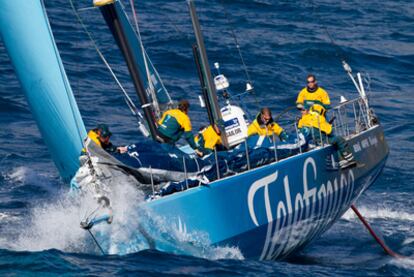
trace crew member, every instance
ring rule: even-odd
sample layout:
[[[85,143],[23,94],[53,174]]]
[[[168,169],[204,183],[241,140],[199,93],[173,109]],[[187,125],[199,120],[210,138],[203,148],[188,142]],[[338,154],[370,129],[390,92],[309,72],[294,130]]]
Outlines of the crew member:
[[[158,122],[158,134],[161,139],[166,143],[174,144],[183,136],[191,147],[193,148],[198,155],[202,155],[202,151],[198,151],[199,146],[196,143],[194,137],[192,133],[192,128],[190,119],[188,116],[188,112],[190,105],[188,100],[181,100],[178,105],[178,108],[169,110],[163,113],[162,118]]]
[[[88,137],[93,141],[99,146],[103,148],[106,151],[110,153],[118,152],[122,154],[123,153],[127,152],[127,147],[125,146],[121,147],[117,147],[113,145],[110,141],[110,138],[112,134],[109,130],[108,126],[105,124],[98,124],[96,128],[93,129],[88,132]],[[86,152],[85,148],[84,150],[83,148],[82,153]]]
[[[326,109],[328,109],[330,105],[330,101],[328,93],[322,88],[318,86],[317,81],[315,76],[310,73],[307,77],[307,86],[300,91],[296,101],[296,105],[298,109],[303,110],[303,109],[308,110],[312,105],[317,104],[322,105]]]
[[[200,146],[200,150],[204,155],[208,154],[212,152],[216,146],[221,145],[222,145],[221,134],[220,130],[216,124],[213,124],[201,130],[197,136],[195,138],[196,143]]]
[[[248,136],[254,135],[257,134],[261,136],[273,136],[273,134],[277,135],[282,141],[286,141],[288,138],[288,136],[284,130],[273,120],[272,115],[270,109],[265,107],[266,108],[262,108],[260,112],[257,116],[255,120],[249,125],[248,130]]]
[[[321,141],[327,141],[334,146],[338,153],[340,160],[339,164],[341,168],[345,168],[355,163],[353,155],[346,140],[340,136],[335,136],[332,131],[332,125],[328,123],[325,117],[326,110],[323,106],[318,104],[314,104],[309,111],[305,111],[303,115],[298,124],[298,128],[307,136],[313,134],[313,137]]]

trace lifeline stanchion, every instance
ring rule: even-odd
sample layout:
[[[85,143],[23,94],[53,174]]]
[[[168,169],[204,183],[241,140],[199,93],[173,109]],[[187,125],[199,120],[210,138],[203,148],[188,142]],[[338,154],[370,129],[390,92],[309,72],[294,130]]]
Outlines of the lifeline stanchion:
[[[249,151],[248,146],[246,138],[244,141],[245,145],[246,157],[247,163],[247,167],[249,171],[251,169],[250,164]]]
[[[189,186],[188,185],[188,177],[186,165],[185,158],[183,155],[183,162],[185,177],[186,188],[188,191]]]
[[[296,144],[299,148],[300,153],[302,153],[302,148],[299,141],[299,135],[297,123],[295,121],[295,124],[296,138],[297,136],[296,140]]]
[[[355,102],[352,103],[354,115],[355,127],[356,134],[357,133],[361,132],[360,131],[360,126],[359,128],[360,124],[358,122],[357,114],[355,104]]]
[[[154,182],[153,177],[152,168],[151,164],[149,168],[150,172],[150,175],[152,190],[154,196],[155,194]]]
[[[320,118],[318,115],[318,126],[320,138],[322,148],[323,146],[324,148],[324,142],[322,137],[322,133],[320,125]]]
[[[311,129],[312,140],[314,145],[316,146],[316,138],[314,132],[314,128],[313,127],[309,128]]]
[[[334,130],[335,135],[336,134],[338,134],[337,125],[336,120],[335,120],[332,122],[333,124],[332,123]],[[334,115],[333,114],[333,118],[335,118],[335,111],[333,111]]]
[[[350,205],[352,209],[363,224],[368,230],[369,232],[377,242],[378,242],[385,252],[387,254],[395,258],[408,258],[399,254],[397,253],[396,253],[387,246],[384,241],[379,238],[369,224],[365,219],[354,205]]]
[[[341,111],[341,107],[340,107],[336,109],[337,111],[338,118],[336,119],[338,120],[337,129],[338,132],[336,134],[338,135],[345,136],[344,133],[343,121]]]
[[[216,165],[217,179],[220,179],[220,172],[218,160],[218,156],[216,147],[215,146],[214,151]]]
[[[272,133],[274,152],[275,161],[278,162],[277,148],[276,141],[276,137],[274,133]]]
[[[344,106],[344,112],[345,122],[346,132],[346,136],[349,136],[350,135],[349,124],[348,113],[346,108],[347,108],[345,104]]]
[[[363,114],[362,118],[366,125],[366,129],[367,128],[371,127],[369,125],[369,121],[366,116],[363,115],[368,113],[364,113],[363,105],[364,106],[363,104],[362,106],[360,101],[358,101],[358,104],[360,112],[361,113]]]

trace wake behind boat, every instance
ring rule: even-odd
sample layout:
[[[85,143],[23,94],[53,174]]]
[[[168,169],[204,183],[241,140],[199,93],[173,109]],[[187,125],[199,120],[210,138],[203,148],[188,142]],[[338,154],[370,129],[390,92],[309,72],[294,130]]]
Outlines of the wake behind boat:
[[[240,113],[230,113],[229,117],[224,116],[226,110],[240,108],[229,103],[220,109],[216,91],[219,86],[213,82],[193,2],[189,1],[190,8],[197,40],[196,55],[200,63],[201,80],[206,92],[204,99],[210,109],[209,118],[224,128],[223,140],[232,150],[212,153],[203,159],[174,147],[153,142],[138,143],[130,146],[127,155],[110,155],[89,141],[85,146],[88,154],[83,158],[83,165],[72,183],[78,190],[91,190],[100,195],[100,205],[107,209],[111,200],[111,190],[117,184],[125,182],[147,192],[151,197],[138,208],[144,210],[136,235],[141,239],[142,248],[154,248],[165,251],[175,251],[170,241],[165,242],[159,225],[154,223],[154,218],[162,218],[178,232],[195,237],[202,233],[210,245],[231,246],[239,248],[243,256],[264,259],[275,259],[285,257],[301,248],[326,231],[375,180],[384,166],[389,151],[382,130],[369,105],[360,76],[357,80],[347,69],[360,95],[356,100],[345,101],[331,111],[335,132],[343,136],[349,144],[357,163],[352,167],[340,168],[337,154],[333,146],[326,142],[320,134],[314,133],[305,136],[299,132],[295,121],[290,124],[291,139],[285,143],[258,137],[247,138],[245,132],[232,132],[234,128],[245,129],[247,124]],[[156,138],[155,124],[157,92],[163,88],[155,89],[153,76],[158,76],[152,66],[140,40],[128,21],[119,2],[108,1],[100,8],[125,57],[137,91],[151,135]],[[170,187],[175,182],[178,188],[174,194],[164,196],[154,193],[167,183]],[[105,247],[110,234],[98,229],[98,237]],[[40,15],[36,20],[42,20],[43,12],[41,5],[27,6],[27,10],[37,10]],[[89,229],[98,223],[98,217],[91,217],[85,226]],[[67,118],[80,133],[80,124],[68,114]],[[16,62],[17,69],[21,66],[16,58],[21,52],[11,51],[10,55]],[[4,35],[6,41],[12,41],[17,34]],[[118,217],[115,213],[103,221],[113,221]],[[50,36],[47,23],[43,31]],[[78,110],[73,103],[69,103],[73,110]],[[235,118],[239,126],[231,124]],[[47,47],[55,48],[53,41]],[[26,93],[31,89],[29,85],[25,89]],[[241,134],[241,138],[231,138]]]

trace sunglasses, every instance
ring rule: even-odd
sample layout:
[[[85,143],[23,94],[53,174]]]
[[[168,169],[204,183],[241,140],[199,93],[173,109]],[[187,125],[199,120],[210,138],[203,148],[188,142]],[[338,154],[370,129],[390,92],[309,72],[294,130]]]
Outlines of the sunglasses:
[[[313,81],[308,81],[306,82],[310,84],[311,83],[315,83],[317,81],[315,80],[311,80]]]

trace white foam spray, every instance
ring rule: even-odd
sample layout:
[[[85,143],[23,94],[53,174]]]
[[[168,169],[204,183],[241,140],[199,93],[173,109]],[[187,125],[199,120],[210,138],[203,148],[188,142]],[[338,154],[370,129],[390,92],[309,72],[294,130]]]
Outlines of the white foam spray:
[[[145,200],[144,193],[134,185],[127,182],[123,183],[116,183],[112,182],[111,187],[106,190],[108,198],[110,199],[113,212],[113,224],[102,223],[93,227],[91,231],[107,254],[128,254],[147,249],[151,246],[147,238],[141,231],[143,226],[150,240],[155,240],[155,245],[158,250],[210,259],[244,259],[239,249],[235,247],[220,247],[212,246],[206,233],[199,231],[188,232],[183,224],[175,224],[159,215],[151,214],[141,206]],[[80,228],[80,222],[86,218],[97,206],[96,196],[91,190],[85,190],[81,193],[72,194],[65,190],[56,191],[58,195],[46,202],[36,201],[31,202],[31,208],[26,216],[18,218],[8,225],[6,233],[12,235],[0,240],[0,247],[18,251],[40,251],[50,249],[56,249],[67,252],[94,253],[98,254],[99,250],[94,243],[88,232]],[[36,173],[25,167],[18,167],[6,176],[13,183],[13,187],[30,183],[38,183]],[[9,214],[0,214],[0,222],[10,219]],[[43,181],[48,178],[41,176]],[[50,186],[50,180],[46,181]]]

